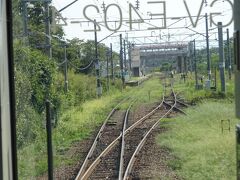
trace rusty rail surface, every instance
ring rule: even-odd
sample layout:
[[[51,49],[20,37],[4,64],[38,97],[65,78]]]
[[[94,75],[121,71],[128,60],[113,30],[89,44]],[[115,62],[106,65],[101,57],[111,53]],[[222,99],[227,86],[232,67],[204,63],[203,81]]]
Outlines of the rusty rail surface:
[[[166,117],[166,116],[172,112],[177,103],[177,99],[176,95],[173,90],[172,88],[172,93],[174,97],[174,104],[169,106],[171,106],[171,107],[164,115],[160,117],[160,118],[151,128],[142,139],[140,143],[138,145],[129,162],[124,175],[123,180],[127,180],[128,179],[133,167],[138,155],[145,143],[147,139],[150,134],[158,125],[162,119]],[[165,103],[165,98],[163,101],[164,105]]]
[[[105,148],[105,149],[95,160],[91,165],[85,172],[82,177],[79,177],[75,179],[77,180],[87,180],[90,176],[96,167],[101,161],[121,140],[123,133],[121,133],[109,146]],[[144,121],[154,114],[157,110],[163,106],[164,102],[164,96],[160,104],[154,109],[149,113],[136,122],[128,128],[126,129],[124,134],[127,135],[132,131]]]
[[[108,121],[112,116],[114,113],[122,103],[123,103],[128,99],[130,98],[126,98],[121,101],[121,102],[116,105],[108,115],[100,129],[90,149],[83,163],[79,172],[78,173],[78,174],[75,179],[80,179],[84,172],[94,151],[98,142],[99,139],[102,135],[104,129]]]
[[[132,105],[128,108],[127,113],[126,111],[123,127],[123,129],[121,133],[117,138],[112,141],[110,145],[108,145],[94,161],[89,167],[86,171],[82,171],[79,176],[76,177],[76,180],[87,180],[92,174],[98,165],[106,155],[110,153],[111,150],[117,145],[121,143],[120,153],[119,170],[118,179],[120,180],[125,179],[123,180],[128,179],[137,156],[145,143],[150,133],[157,127],[161,120],[171,113],[173,111],[177,111],[183,114],[187,114],[185,112],[180,109],[180,108],[176,107],[177,103],[181,104],[183,106],[187,107],[188,105],[177,100],[177,96],[174,92],[173,87],[171,87],[171,94],[173,97],[173,104],[172,105],[165,100],[165,95],[166,91],[163,91],[163,94],[161,102],[159,105],[146,115],[140,119],[128,128],[126,130],[127,124],[126,126],[129,112]],[[170,107],[168,111],[158,119],[150,129],[150,130],[146,132],[145,136],[143,137],[141,141],[138,145],[133,155],[132,155],[125,172],[124,171],[124,154],[125,140],[125,136],[128,135],[146,120],[153,115],[164,105],[168,107]]]

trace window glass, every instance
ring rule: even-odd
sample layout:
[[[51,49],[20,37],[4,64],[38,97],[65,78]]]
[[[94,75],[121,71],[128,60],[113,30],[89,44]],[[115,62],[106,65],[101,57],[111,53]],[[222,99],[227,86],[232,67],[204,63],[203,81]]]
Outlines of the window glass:
[[[165,130],[155,126],[157,130],[147,134],[147,129],[151,129],[149,123],[138,129],[134,127],[136,140],[132,139],[125,141],[140,147],[140,155],[132,156],[135,151],[130,145],[125,147],[127,155],[115,155],[120,148],[120,144],[124,142],[122,131],[124,116],[132,99],[139,99],[134,101],[126,128],[130,127],[153,109],[162,97],[164,91],[163,84],[170,86],[176,83],[180,90],[184,85],[183,92],[195,93],[195,88],[208,97],[222,96],[220,92],[208,95],[218,88],[218,70],[227,71],[226,76],[232,76],[233,59],[233,19],[232,15],[233,5],[231,0],[220,1],[216,0],[211,1],[169,0],[162,1],[148,0],[130,0],[126,1],[112,0],[101,1],[97,0],[82,1],[50,0],[12,0],[14,62],[17,129],[17,141],[18,175],[20,180],[31,179],[47,179],[51,176],[55,179],[71,179],[88,175],[86,171],[94,161],[112,142],[119,142],[114,144],[115,148],[110,159],[99,158],[105,169],[93,170],[94,174],[88,178],[93,179],[116,179],[121,176],[123,177],[131,159],[138,156],[143,157],[139,165],[139,171],[135,168],[131,178],[142,179],[147,178],[148,172],[151,179],[164,177],[164,173],[159,173],[158,169],[164,166],[168,179],[172,179],[177,176],[178,165],[160,164],[150,153],[168,155],[159,160],[172,158],[170,150],[159,147],[155,140]],[[1,94],[4,84],[2,78],[5,67],[1,62]],[[2,21],[0,21],[0,41],[4,39]],[[145,142],[143,136],[153,134],[149,141]],[[229,80],[230,84],[225,84],[233,92],[233,82]],[[96,147],[93,154],[89,150],[96,141]],[[123,166],[118,165],[122,158],[126,158]],[[220,47],[226,58],[218,55]],[[144,147],[138,144],[142,139],[145,143]],[[104,123],[107,116],[111,117],[108,123]],[[0,51],[2,55],[4,47],[0,44]],[[217,33],[223,28],[222,37]],[[6,102],[5,97],[1,96],[1,102]],[[99,131],[102,125],[106,125],[103,131]],[[119,102],[123,103],[111,111]],[[168,81],[163,80],[162,76],[167,77]],[[145,147],[150,147],[151,151],[147,151]],[[227,34],[231,34],[227,42]],[[89,164],[84,167],[85,160]],[[149,83],[139,85],[145,81]],[[1,1],[0,14],[2,14]],[[149,167],[145,172],[144,167]],[[193,98],[192,101],[201,97]],[[223,25],[218,24],[220,20]],[[148,81],[153,76],[153,80]]]

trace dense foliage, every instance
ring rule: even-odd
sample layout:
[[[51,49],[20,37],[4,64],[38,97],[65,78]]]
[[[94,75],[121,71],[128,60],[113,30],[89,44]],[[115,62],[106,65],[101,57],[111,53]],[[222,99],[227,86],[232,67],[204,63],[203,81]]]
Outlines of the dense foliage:
[[[93,62],[95,58],[94,41],[85,41],[77,38],[70,40],[64,39],[64,32],[61,26],[57,26],[51,34],[51,40],[52,56],[50,59],[45,53],[47,48],[46,43],[45,24],[46,16],[45,5],[41,2],[28,2],[26,5],[27,13],[26,17],[27,27],[27,34],[24,30],[24,23],[23,19],[24,15],[23,1],[13,1],[14,25],[14,48],[15,70],[16,96],[17,124],[17,144],[20,149],[35,140],[37,136],[41,136],[42,131],[45,125],[45,104],[46,100],[50,100],[53,108],[53,117],[55,121],[58,120],[57,115],[65,114],[64,112],[74,106],[79,106],[87,100],[96,98],[96,82],[94,64]],[[64,69],[67,58],[69,88],[68,93],[64,92]],[[103,44],[98,44],[100,61],[105,61],[108,48]],[[107,90],[106,85],[106,81],[102,78],[103,93],[106,94]],[[83,70],[82,68],[90,64],[89,68]],[[52,11],[50,5],[50,17]],[[114,56],[118,56],[117,53],[114,52]],[[120,88],[120,86],[115,86],[116,88]]]

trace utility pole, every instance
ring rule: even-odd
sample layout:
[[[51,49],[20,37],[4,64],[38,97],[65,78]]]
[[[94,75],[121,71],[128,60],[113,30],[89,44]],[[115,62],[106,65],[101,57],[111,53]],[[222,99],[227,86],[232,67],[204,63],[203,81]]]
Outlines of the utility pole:
[[[110,52],[108,48],[106,53],[107,61],[107,87],[108,93],[110,88],[109,85],[110,87],[109,80],[109,60]]]
[[[215,67],[215,92],[217,89],[217,67]]]
[[[131,63],[132,59],[131,58],[131,47],[132,49],[131,44],[130,42],[128,45],[128,51],[129,65],[129,74],[131,77],[131,70],[132,72]]]
[[[47,139],[47,145],[48,161],[48,178],[49,180],[53,180],[54,179],[53,170],[54,163],[53,162],[53,154],[52,135],[52,131],[51,114],[51,104],[49,100],[47,100],[46,103],[46,123]]]
[[[54,179],[53,174],[53,158],[52,141],[52,133],[51,114],[51,110],[50,106],[51,106],[49,99],[48,100],[49,93],[47,93],[46,96],[46,117],[47,139],[48,157],[48,178],[49,180],[53,180]],[[44,4],[45,12],[45,51],[46,55],[50,58],[52,58],[51,41],[50,22],[50,18],[49,5],[50,1],[46,1]],[[65,78],[65,82],[66,84],[66,80]]]
[[[67,51],[67,45],[65,41],[64,43],[64,58],[65,64],[64,69],[64,73],[65,87],[64,85],[65,93],[69,92],[68,91],[68,66]]]
[[[225,68],[224,55],[223,37],[222,22],[218,22],[218,29],[219,45],[219,67],[220,71],[221,87],[221,91],[225,93],[225,71],[224,73]]]
[[[184,67],[184,75],[187,75],[188,71],[187,58],[186,56],[183,57]]]
[[[45,50],[47,55],[48,55],[49,58],[52,58],[51,40],[50,24],[50,19],[49,4],[50,1],[46,1],[45,4],[45,39],[46,45],[45,45],[46,50]]]
[[[110,43],[110,54],[111,68],[111,77],[113,81],[114,79],[114,67],[113,60],[113,56],[112,43]]]
[[[210,57],[209,42],[209,35],[208,30],[209,32],[208,25],[208,16],[206,12],[205,16],[206,26],[206,44],[207,48],[206,46],[207,50],[206,48],[207,52],[207,67],[208,75],[208,79],[210,82],[211,84],[211,66]]]
[[[27,2],[24,0],[22,0],[22,8],[23,18],[24,32],[24,36],[27,36],[28,34],[28,25],[27,10]]]
[[[102,89],[100,79],[100,67],[98,53],[98,48],[97,33],[97,29],[96,20],[94,20],[94,26],[95,42],[95,68],[96,72],[97,86],[97,94],[98,98],[100,98],[102,94]]]
[[[121,71],[122,85],[124,89],[125,87],[125,81],[123,67],[123,49],[122,45],[123,47],[122,40],[122,34],[120,34],[120,65]]]
[[[127,70],[127,65],[126,52],[126,40],[124,40],[124,68],[125,68],[124,73],[126,76]]]
[[[193,71],[193,42],[192,40],[189,44],[190,53],[189,60],[188,58],[189,61],[190,69],[191,75]]]
[[[230,45],[229,30],[228,28],[227,31],[227,53],[228,55],[227,56],[228,66],[229,80],[231,80],[232,74],[232,67],[231,56]]]
[[[196,51],[196,42],[194,38],[193,43],[193,53],[194,63],[195,77],[195,88],[198,89],[198,81],[197,66]]]

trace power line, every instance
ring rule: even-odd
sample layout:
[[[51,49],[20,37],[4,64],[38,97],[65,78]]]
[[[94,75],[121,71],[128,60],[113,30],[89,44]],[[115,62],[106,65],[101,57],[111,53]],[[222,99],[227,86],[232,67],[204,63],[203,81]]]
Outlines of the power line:
[[[80,68],[76,66],[70,62],[68,63],[77,70],[82,71],[84,71],[90,68],[93,64],[94,60],[92,60],[88,65],[82,68]]]
[[[57,66],[61,66],[66,63],[66,60],[64,60],[64,61],[58,64],[57,65]]]
[[[76,0],[72,2],[64,7],[58,11],[59,13],[63,11],[68,8],[74,4],[78,1],[80,0]]]

